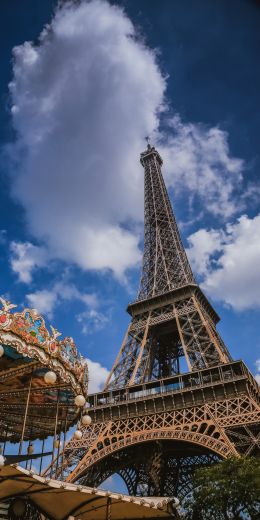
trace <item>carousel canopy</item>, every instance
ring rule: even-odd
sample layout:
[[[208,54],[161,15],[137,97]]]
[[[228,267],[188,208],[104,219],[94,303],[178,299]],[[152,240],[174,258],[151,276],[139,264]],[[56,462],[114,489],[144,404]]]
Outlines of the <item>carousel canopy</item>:
[[[49,332],[42,317],[33,309],[26,309],[22,312],[12,312],[16,306],[0,297],[1,307],[0,312],[0,441],[7,441],[16,442],[20,440],[23,423],[25,428],[23,435],[24,439],[47,438],[56,429],[57,434],[64,429],[64,424],[68,428],[77,421],[79,409],[75,405],[75,397],[79,395],[86,397],[88,378],[87,366],[83,358],[78,352],[72,338],[58,339],[61,335],[52,325]],[[27,418],[24,424],[24,417],[26,413]]]
[[[179,518],[177,508],[178,503],[177,499],[156,497],[150,498],[132,497],[93,488],[86,487],[44,478],[36,474],[32,471],[28,471],[20,467],[8,466],[0,468],[0,500],[2,501],[19,496],[19,499],[25,498],[37,507],[40,512],[52,520],[64,520],[76,518],[82,520],[99,520],[112,519],[110,520],[136,519]]]

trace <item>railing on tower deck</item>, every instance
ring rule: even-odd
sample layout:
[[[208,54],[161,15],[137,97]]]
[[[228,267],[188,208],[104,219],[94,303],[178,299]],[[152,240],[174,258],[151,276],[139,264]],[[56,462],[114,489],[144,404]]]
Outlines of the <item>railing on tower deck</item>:
[[[116,405],[120,403],[152,397],[156,397],[160,394],[170,394],[213,386],[218,384],[248,379],[253,386],[258,387],[257,383],[243,362],[241,360],[229,363],[193,372],[173,376],[159,380],[131,386],[111,391],[97,393],[89,396],[89,402],[90,408],[100,408],[107,406]]]

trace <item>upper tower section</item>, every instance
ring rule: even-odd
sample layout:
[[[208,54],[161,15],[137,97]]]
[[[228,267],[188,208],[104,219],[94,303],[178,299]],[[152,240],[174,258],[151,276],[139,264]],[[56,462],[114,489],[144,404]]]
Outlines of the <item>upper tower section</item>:
[[[161,167],[163,163],[161,156],[156,149],[148,144],[147,149],[141,154],[140,159],[141,163],[144,168],[145,213],[144,216],[144,248],[142,272],[138,300],[144,300],[159,295],[188,284],[194,284],[196,283],[182,242],[161,171]]]

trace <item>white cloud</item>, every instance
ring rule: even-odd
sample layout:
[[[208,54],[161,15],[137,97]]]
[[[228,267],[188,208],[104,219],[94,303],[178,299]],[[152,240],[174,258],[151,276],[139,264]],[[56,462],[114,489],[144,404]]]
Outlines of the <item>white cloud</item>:
[[[258,359],[255,364],[256,364],[257,372],[255,375],[255,378],[256,380],[259,384],[260,386],[260,359]]]
[[[169,128],[164,138],[165,144],[160,148],[165,162],[167,184],[174,187],[175,192],[185,191],[186,196],[190,196],[190,203],[196,195],[203,203],[203,208],[216,215],[227,217],[237,212],[244,204],[241,199],[239,205],[236,195],[236,191],[242,188],[242,174],[244,167],[243,160],[232,157],[229,149],[227,132],[215,127],[210,128],[202,124],[184,123],[177,114],[169,123]]]
[[[188,251],[190,260],[196,273],[202,275],[207,275],[207,274],[211,267],[211,263],[213,256],[216,252],[221,251],[222,245],[221,239],[223,234],[218,230],[212,230],[208,231],[205,229],[201,229],[188,237],[189,246],[190,246]]]
[[[9,149],[13,162],[13,194],[25,208],[29,230],[33,236],[45,243],[49,257],[75,263],[83,269],[111,269],[117,277],[124,279],[125,271],[138,263],[141,255],[138,247],[139,237],[135,225],[143,219],[143,174],[137,158],[144,147],[144,137],[151,134],[158,143],[167,167],[166,181],[178,190],[188,190],[191,198],[198,194],[210,212],[228,215],[238,208],[232,198],[235,186],[240,184],[243,161],[231,157],[226,133],[217,128],[206,128],[199,125],[182,123],[177,116],[168,122],[167,135],[158,131],[161,115],[166,106],[164,96],[166,81],[158,66],[155,52],[146,47],[137,35],[131,22],[121,8],[100,0],[93,0],[88,2],[65,2],[57,11],[49,27],[43,30],[37,46],[27,41],[14,49],[13,81],[9,84],[12,103],[11,115],[18,140]],[[35,263],[26,269],[23,278],[29,280]]]
[[[92,308],[92,309],[84,311],[76,316],[77,320],[82,326],[82,332],[85,334],[91,334],[98,331],[103,329],[108,322],[109,320],[108,316],[107,316],[103,313]]]
[[[39,290],[32,293],[25,295],[28,302],[29,306],[37,310],[40,314],[44,314],[50,318],[52,318],[54,308],[57,303],[58,297],[57,293],[54,291],[52,291],[45,289]]]
[[[36,246],[29,242],[18,242],[12,241],[10,245],[10,250],[11,254],[10,258],[10,262],[12,270],[17,274],[20,281],[26,283],[30,283],[32,279],[32,273],[36,268],[43,267],[46,263],[48,256],[44,248]]]
[[[203,281],[201,285],[212,298],[221,300],[230,305],[235,309],[242,310],[260,306],[260,273],[259,269],[260,261],[260,243],[259,239],[260,231],[260,214],[251,219],[247,215],[243,215],[235,223],[227,225],[225,230],[201,230],[191,235],[188,239],[190,246],[187,252],[197,272],[203,275]]]
[[[96,294],[94,293],[89,294],[80,292],[75,285],[67,283],[61,282],[59,282],[54,285],[54,291],[57,293],[58,297],[59,297],[65,300],[69,300],[76,299],[82,302],[86,305],[95,308],[99,305],[98,299]]]
[[[120,8],[99,0],[91,2],[66,3],[57,12],[49,28],[42,32],[39,45],[35,46],[28,42],[14,49],[14,75],[10,88],[13,105],[12,118],[17,134],[16,148],[11,150],[22,162],[17,166],[18,174],[13,179],[13,192],[26,209],[29,228],[34,235],[45,240],[53,256],[74,262],[84,269],[102,269],[111,268],[117,276],[121,277],[126,269],[135,265],[139,261],[138,236],[122,225],[129,219],[142,219],[143,196],[141,167],[137,167],[139,154],[144,146],[144,137],[154,131],[158,124],[157,114],[162,108],[165,82],[156,63],[155,54],[138,41],[132,24]]]
[[[99,363],[93,361],[89,359],[86,359],[88,365],[89,373],[89,393],[94,393],[103,390],[104,386],[109,374],[109,371]]]
[[[59,305],[63,301],[77,300],[82,302],[88,307],[90,307],[93,312],[98,305],[98,299],[96,294],[92,294],[82,293],[75,287],[75,285],[62,282],[57,282],[51,290],[44,289],[42,290],[38,290],[32,293],[27,294],[26,298],[30,306],[37,309],[38,312],[44,314],[50,318],[52,318],[55,307]]]
[[[71,284],[65,284],[63,281],[55,285],[52,291],[46,290],[40,290],[26,296],[28,303],[40,313],[44,314],[50,318],[52,318],[54,309],[63,300],[77,299],[85,304],[88,309],[77,316],[78,321],[83,325],[83,333],[88,333],[99,330],[108,322],[108,317],[96,310],[99,304],[96,294],[81,294],[75,286]],[[95,362],[89,359],[86,359],[89,371],[89,392],[94,393],[102,390],[109,374],[109,371],[98,362]]]

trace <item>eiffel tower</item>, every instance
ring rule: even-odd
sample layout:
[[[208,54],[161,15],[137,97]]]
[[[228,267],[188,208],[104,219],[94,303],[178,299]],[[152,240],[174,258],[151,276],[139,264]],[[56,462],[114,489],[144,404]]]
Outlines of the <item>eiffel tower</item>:
[[[191,489],[191,476],[195,468],[232,456],[259,454],[260,440],[260,429],[259,386],[243,362],[233,361],[230,354],[216,329],[219,317],[205,295],[196,283],[183,246],[161,171],[162,159],[156,149],[148,144],[147,148],[141,155],[141,163],[144,168],[145,204],[144,249],[141,281],[137,299],[127,307],[131,321],[118,354],[103,391],[89,396],[89,412],[93,423],[88,427],[81,425],[82,439],[71,439],[65,449],[58,471],[57,477],[81,484],[98,486],[112,474],[117,473],[122,477],[131,495],[152,496],[183,496]]]

